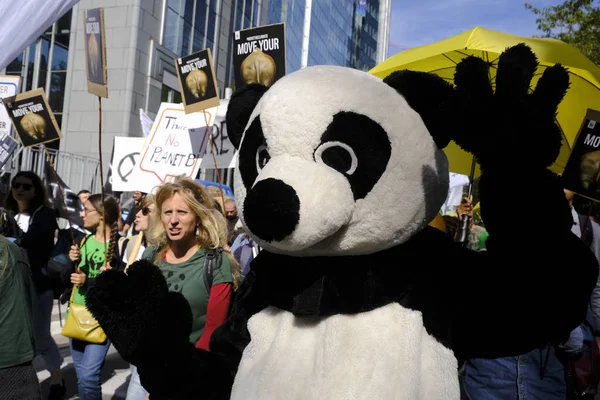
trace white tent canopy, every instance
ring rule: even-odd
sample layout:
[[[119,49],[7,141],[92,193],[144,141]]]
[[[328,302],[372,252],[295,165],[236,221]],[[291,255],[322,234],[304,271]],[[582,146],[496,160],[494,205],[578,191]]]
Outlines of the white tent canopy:
[[[48,28],[71,9],[79,0],[22,0],[18,1],[8,0],[0,0],[0,50],[0,69],[4,69],[28,46],[32,43]]]

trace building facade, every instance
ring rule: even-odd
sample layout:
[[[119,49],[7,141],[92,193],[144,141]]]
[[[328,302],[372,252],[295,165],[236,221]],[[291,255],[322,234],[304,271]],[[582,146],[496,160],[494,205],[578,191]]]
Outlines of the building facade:
[[[81,0],[73,9],[50,28],[5,70],[7,74],[20,74],[25,77],[23,90],[44,87],[63,134],[63,139],[57,145],[61,151],[98,159],[98,145],[99,99],[87,91],[83,23],[83,10],[100,7],[104,8],[108,71],[108,99],[102,99],[102,153],[106,175],[115,136],[142,136],[139,109],[153,118],[162,102],[181,102],[181,96],[173,59],[207,48],[211,48],[220,96],[224,98],[226,90],[234,81],[232,64],[234,31],[262,25],[286,22],[286,68],[289,73],[309,65],[332,64],[367,70],[384,60],[387,54],[391,0]]]

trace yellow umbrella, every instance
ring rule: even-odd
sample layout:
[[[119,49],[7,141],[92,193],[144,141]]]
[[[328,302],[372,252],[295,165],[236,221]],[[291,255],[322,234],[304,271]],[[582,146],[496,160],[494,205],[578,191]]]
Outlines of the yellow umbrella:
[[[479,27],[470,30],[453,37],[431,44],[403,51],[389,58],[369,71],[373,75],[384,78],[394,71],[405,69],[435,73],[452,83],[456,64],[466,56],[473,55],[481,58],[491,63],[490,73],[493,86],[499,55],[508,47],[521,43],[528,45],[536,55],[540,65],[532,81],[532,88],[534,88],[546,67],[559,63],[568,69],[570,77],[570,88],[558,109],[557,119],[563,132],[563,144],[560,154],[551,169],[558,173],[564,169],[570,153],[571,147],[582,124],[588,108],[600,110],[600,68],[572,46],[555,39],[522,37],[494,31]],[[472,163],[472,156],[461,150],[453,141],[444,151],[448,157],[451,171],[469,175]],[[474,176],[480,175],[478,167]],[[510,156],[507,154],[507,162],[511,162]]]

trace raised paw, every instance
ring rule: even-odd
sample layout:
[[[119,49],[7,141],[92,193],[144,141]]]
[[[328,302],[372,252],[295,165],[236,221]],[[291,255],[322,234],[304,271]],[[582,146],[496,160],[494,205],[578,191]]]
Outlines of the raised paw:
[[[505,171],[513,167],[522,171],[529,169],[543,169],[552,165],[559,153],[562,139],[561,129],[556,122],[557,109],[569,86],[569,78],[567,70],[559,65],[547,67],[539,65],[537,58],[531,49],[522,43],[508,49],[500,55],[497,66],[472,56],[464,59],[457,65],[455,73],[455,91],[454,114],[465,115],[454,139],[459,146],[475,155],[483,171],[492,169]],[[534,90],[532,83],[537,74],[541,75]],[[495,91],[491,90],[495,82]]]

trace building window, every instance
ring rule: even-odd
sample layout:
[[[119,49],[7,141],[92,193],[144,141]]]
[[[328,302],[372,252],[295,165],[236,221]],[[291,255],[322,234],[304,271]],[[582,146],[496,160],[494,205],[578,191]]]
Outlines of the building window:
[[[216,14],[213,10],[216,5],[211,5],[210,10],[207,6],[207,0],[168,0],[163,25],[163,41],[162,45],[170,50],[179,56],[184,56],[192,53],[212,46],[212,39],[214,35],[214,30]],[[215,0],[210,1],[215,4]],[[212,31],[209,29],[212,25]]]
[[[162,86],[161,93],[161,102],[172,103],[182,103],[182,97],[180,92],[167,86],[168,85],[163,84]]]

